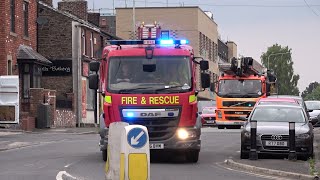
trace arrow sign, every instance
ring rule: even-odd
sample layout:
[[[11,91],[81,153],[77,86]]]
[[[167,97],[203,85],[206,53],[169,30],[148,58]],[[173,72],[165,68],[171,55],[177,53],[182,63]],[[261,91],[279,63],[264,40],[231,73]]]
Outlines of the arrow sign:
[[[139,128],[135,128],[131,129],[128,133],[127,138],[128,143],[131,147],[136,148],[138,149],[143,147],[146,144],[147,140],[147,134],[143,129]]]

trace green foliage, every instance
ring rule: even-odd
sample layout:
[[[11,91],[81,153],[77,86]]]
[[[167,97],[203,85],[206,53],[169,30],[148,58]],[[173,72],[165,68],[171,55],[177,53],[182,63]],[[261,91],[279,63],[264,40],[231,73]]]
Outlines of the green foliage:
[[[278,91],[279,95],[299,95],[299,90],[297,86],[300,77],[298,74],[294,74],[293,63],[291,56],[292,52],[290,51],[293,51],[287,47],[289,46],[283,47],[280,45],[276,44],[268,48],[267,52],[263,53],[261,57],[262,60],[262,64],[269,69],[273,70],[277,77],[277,79]]]
[[[317,82],[312,82],[312,84],[311,82],[307,88],[306,86],[306,89],[302,92],[301,96],[302,98],[306,98],[306,96],[312,93],[314,89],[316,89],[319,85],[319,83]]]

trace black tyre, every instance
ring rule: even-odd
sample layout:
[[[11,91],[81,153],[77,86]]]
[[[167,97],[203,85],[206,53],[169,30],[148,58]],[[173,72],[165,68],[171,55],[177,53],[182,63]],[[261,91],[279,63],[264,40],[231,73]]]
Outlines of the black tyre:
[[[226,127],[224,126],[220,126],[219,124],[218,129],[224,129]]]
[[[103,161],[107,161],[108,155],[107,154],[107,150],[103,150],[102,153],[102,155]]]
[[[193,163],[197,163],[199,158],[199,150],[192,150],[194,151],[190,151],[186,153],[186,160],[189,162]]]

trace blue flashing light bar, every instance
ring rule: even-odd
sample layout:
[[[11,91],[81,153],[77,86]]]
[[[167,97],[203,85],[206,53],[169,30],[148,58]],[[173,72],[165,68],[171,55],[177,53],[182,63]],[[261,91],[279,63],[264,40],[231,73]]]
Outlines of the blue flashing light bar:
[[[160,39],[158,40],[113,40],[109,41],[111,45],[141,45],[145,44],[152,45],[184,45],[189,44],[189,41],[184,39],[182,40],[164,39]]]
[[[129,112],[125,115],[128,117],[134,117],[134,113],[133,112]]]

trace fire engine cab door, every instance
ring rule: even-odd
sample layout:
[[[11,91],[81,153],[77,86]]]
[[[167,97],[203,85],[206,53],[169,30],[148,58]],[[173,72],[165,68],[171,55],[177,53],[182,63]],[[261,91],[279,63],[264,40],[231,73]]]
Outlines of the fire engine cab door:
[[[19,80],[18,76],[0,76],[0,124],[14,124],[19,123]]]

